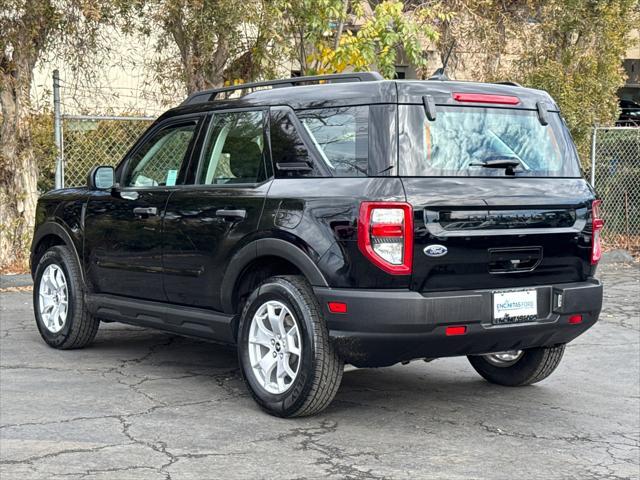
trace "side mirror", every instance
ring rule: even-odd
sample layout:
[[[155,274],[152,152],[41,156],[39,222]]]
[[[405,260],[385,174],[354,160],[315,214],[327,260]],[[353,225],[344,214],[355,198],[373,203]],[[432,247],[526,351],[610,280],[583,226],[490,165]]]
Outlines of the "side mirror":
[[[91,169],[88,176],[87,183],[90,190],[111,190],[115,185],[115,171],[113,167],[109,166],[98,166]]]

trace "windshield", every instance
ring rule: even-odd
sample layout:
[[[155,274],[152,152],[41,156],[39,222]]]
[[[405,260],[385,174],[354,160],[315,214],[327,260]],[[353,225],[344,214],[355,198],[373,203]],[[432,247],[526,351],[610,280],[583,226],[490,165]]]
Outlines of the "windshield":
[[[438,107],[435,121],[428,121],[423,106],[402,104],[399,108],[400,122],[400,176],[504,176],[507,170],[505,164],[510,164],[516,176],[561,177],[580,177],[580,172],[577,157],[571,141],[558,113],[549,112],[549,124],[545,127],[539,122],[537,111],[493,108],[463,107]]]

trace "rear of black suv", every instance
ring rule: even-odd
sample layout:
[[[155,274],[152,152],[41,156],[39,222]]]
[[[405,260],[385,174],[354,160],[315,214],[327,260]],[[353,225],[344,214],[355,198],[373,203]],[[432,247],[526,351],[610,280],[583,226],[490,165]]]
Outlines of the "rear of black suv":
[[[398,148],[397,173],[403,189],[401,201],[368,201],[360,203],[357,235],[358,253],[351,256],[350,262],[370,262],[390,278],[387,285],[379,279],[375,288],[314,288],[341,356],[348,362],[360,366],[382,366],[418,358],[469,355],[473,366],[489,380],[505,384],[534,383],[550,373],[548,363],[561,356],[563,346],[596,323],[602,304],[602,285],[593,277],[600,254],[598,203],[591,187],[581,178],[578,156],[556,105],[546,93],[521,87],[447,82],[398,82]],[[527,355],[540,359],[528,376],[521,373]]]
[[[603,225],[594,191],[581,177],[576,151],[555,103],[546,93],[517,86],[441,81],[385,81],[375,71],[261,82],[198,92],[156,120],[116,168],[98,166],[89,175],[87,187],[50,193],[40,198],[32,251],[35,320],[46,343],[58,349],[86,347],[94,338],[101,321],[117,321],[237,345],[240,369],[253,398],[269,413],[284,417],[312,415],[328,406],[339,388],[345,362],[360,367],[378,367],[411,360],[466,355],[474,368],[488,381],[509,386],[529,385],[545,378],[559,365],[566,344],[595,324],[602,306],[602,286],[593,276],[601,253],[599,233]],[[227,91],[258,89],[233,99],[216,99]]]

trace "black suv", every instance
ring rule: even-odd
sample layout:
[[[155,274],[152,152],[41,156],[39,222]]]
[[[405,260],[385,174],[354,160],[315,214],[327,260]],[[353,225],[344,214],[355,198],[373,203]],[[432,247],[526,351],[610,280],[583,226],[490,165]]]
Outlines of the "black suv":
[[[526,385],[545,379],[559,364],[566,344],[595,324],[602,306],[602,285],[593,277],[600,254],[598,200],[581,175],[576,150],[556,105],[547,93],[510,84],[487,84],[446,81],[386,81],[374,72],[279,80],[198,92],[157,119],[117,166],[93,168],[86,187],[53,191],[40,198],[31,256],[36,323],[46,343],[60,349],[83,347],[93,340],[100,322],[123,322],[236,345],[243,377],[254,398],[267,412],[285,417],[315,414],[330,404],[340,384],[345,362],[358,367],[380,367],[411,360],[466,355],[476,371],[490,382],[513,386]]]

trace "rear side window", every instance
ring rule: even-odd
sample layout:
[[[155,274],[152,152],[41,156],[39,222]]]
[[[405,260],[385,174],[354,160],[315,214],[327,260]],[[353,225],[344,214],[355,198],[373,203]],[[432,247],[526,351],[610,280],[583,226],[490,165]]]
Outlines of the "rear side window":
[[[549,124],[545,126],[540,123],[536,111],[477,107],[439,107],[435,121],[428,121],[423,106],[403,105],[399,107],[400,125],[400,176],[505,176],[505,168],[486,168],[492,162],[516,162],[515,176],[557,177],[580,177],[578,158],[568,133],[557,113],[549,112]]]
[[[368,167],[368,107],[362,106],[324,109],[317,109],[297,111],[297,115],[316,148],[333,176],[342,177],[351,177],[366,176]]]
[[[200,184],[223,184],[254,183],[266,180],[265,166],[263,157],[264,147],[264,139],[263,128],[265,115],[264,111],[245,111],[241,112],[217,112],[213,114],[205,147],[199,181]]]
[[[292,110],[288,108],[271,108],[270,135],[271,149],[276,175],[278,177],[314,177],[321,176],[321,173],[306,145],[296,124],[297,120],[294,115]],[[295,170],[289,170],[284,167],[288,165],[302,166],[306,168]]]

